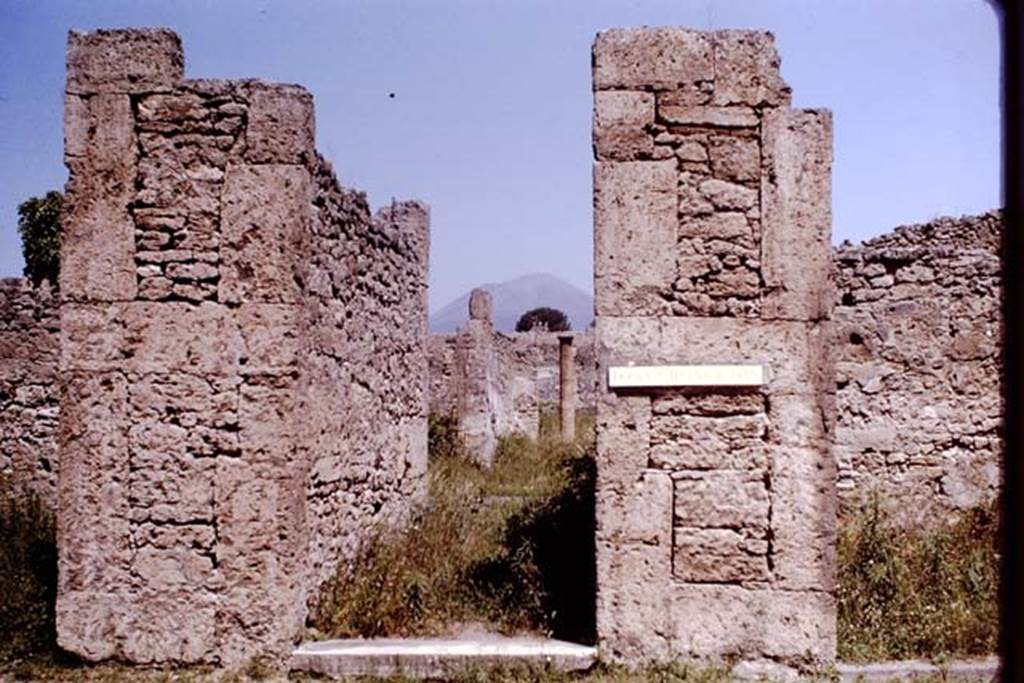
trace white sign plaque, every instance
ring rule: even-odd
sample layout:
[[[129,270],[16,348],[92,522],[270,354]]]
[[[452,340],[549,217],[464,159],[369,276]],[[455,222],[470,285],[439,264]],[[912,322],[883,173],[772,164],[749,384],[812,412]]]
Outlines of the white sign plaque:
[[[730,387],[761,386],[764,382],[764,367],[760,365],[741,365],[676,365],[654,366],[620,366],[610,367],[608,373],[608,387],[614,389],[668,387]]]

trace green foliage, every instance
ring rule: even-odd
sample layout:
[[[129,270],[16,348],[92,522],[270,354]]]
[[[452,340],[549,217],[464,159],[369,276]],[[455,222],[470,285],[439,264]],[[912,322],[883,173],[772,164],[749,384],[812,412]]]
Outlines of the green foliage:
[[[550,332],[557,332],[568,331],[571,327],[570,322],[565,313],[557,309],[546,307],[538,307],[525,312],[518,320],[515,328],[517,332],[527,332],[535,328],[541,327]]]
[[[320,631],[335,637],[406,636],[445,633],[462,623],[485,622],[502,631],[541,631],[584,641],[593,639],[594,562],[593,517],[593,435],[583,426],[578,443],[568,445],[548,436],[536,442],[516,435],[500,440],[492,468],[480,469],[465,455],[450,418],[435,417],[430,421],[430,493],[405,531],[379,530],[371,535],[351,564],[342,567],[322,591],[312,624]]]
[[[840,660],[855,662],[917,658],[961,657],[995,653],[998,634],[998,513],[994,505],[969,510],[953,525],[929,530],[904,530],[897,527],[877,501],[842,522],[839,535],[838,618],[838,652]]]
[[[60,243],[63,196],[59,191],[50,191],[45,196],[29,198],[18,206],[18,230],[21,238],[23,255],[25,263],[24,273],[36,286],[44,280],[48,280],[53,286],[57,284],[60,261]]]
[[[0,597],[0,661],[33,654],[53,652],[56,647],[54,614],[57,580],[57,562],[54,521],[53,516],[39,497],[29,492],[21,492],[4,481],[0,486]]]

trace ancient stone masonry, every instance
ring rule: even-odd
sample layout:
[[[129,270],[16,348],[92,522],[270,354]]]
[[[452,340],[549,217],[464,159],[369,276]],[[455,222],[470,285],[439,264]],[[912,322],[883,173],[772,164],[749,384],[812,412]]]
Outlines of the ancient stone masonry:
[[[46,283],[35,289],[28,279],[13,278],[0,280],[0,484],[13,486],[16,491],[33,490],[44,502],[51,503],[56,488],[57,468],[57,428],[59,409],[58,363],[59,359],[59,321],[57,305],[52,289]]]
[[[831,117],[825,110],[791,110],[771,34],[741,31],[698,32],[683,28],[607,30],[594,43],[594,169],[596,340],[600,385],[597,403],[597,469],[598,639],[606,656],[627,661],[682,657],[759,659],[803,669],[833,659],[835,646],[834,581],[835,468],[829,450],[834,381],[827,349],[831,291],[830,225]],[[754,363],[765,369],[761,387],[608,388],[610,367]]]
[[[851,504],[861,503],[875,494],[907,524],[934,524],[952,512],[993,499],[999,487],[1002,409],[1000,235],[1003,225],[1001,211],[975,217],[941,219],[925,225],[903,227],[860,245],[844,245],[837,250],[838,280],[836,323],[838,420],[834,437],[841,496]]]
[[[421,488],[425,466],[425,386],[413,379],[425,371],[427,212],[417,203],[395,204],[371,220],[364,196],[339,187],[329,167],[315,152],[312,96],[299,86],[250,81],[184,80],[181,41],[166,29],[70,33],[65,117],[68,206],[62,250],[60,468],[57,499],[60,576],[57,613],[59,643],[87,659],[239,663],[255,655],[284,655],[302,630],[311,593],[377,520],[391,521]]]
[[[538,436],[540,411],[547,406],[554,410],[559,399],[559,333],[537,332],[507,334],[495,332],[490,316],[490,294],[479,288],[470,296],[470,320],[454,335],[431,334],[429,344],[429,399],[431,413],[442,415],[453,415],[457,418],[460,432],[469,451],[481,464],[489,465],[492,461],[498,438],[516,433],[534,438]],[[595,378],[592,336],[589,332],[573,333],[576,348],[577,396],[582,407],[593,407]]]

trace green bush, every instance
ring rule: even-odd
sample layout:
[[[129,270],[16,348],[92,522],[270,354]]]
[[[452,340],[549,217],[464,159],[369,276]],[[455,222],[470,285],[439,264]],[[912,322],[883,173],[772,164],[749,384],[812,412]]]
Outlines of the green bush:
[[[53,515],[38,496],[27,492],[19,492],[6,482],[0,485],[0,597],[0,661],[37,654],[48,654],[56,651],[55,624],[55,608],[57,577],[57,558]]]
[[[456,435],[454,421],[436,416],[430,420],[429,496],[405,531],[379,530],[369,535],[353,562],[343,566],[323,588],[311,624],[325,634],[338,637],[406,636],[445,633],[465,622],[484,622],[501,631],[538,631],[585,641],[593,639],[594,564],[593,535],[593,434],[584,427],[576,444],[565,444],[547,435],[536,442],[518,435],[500,439],[493,467],[482,470],[467,457]]]
[[[968,511],[954,524],[934,529],[907,530],[897,527],[877,500],[841,522],[838,546],[838,653],[840,660],[853,662],[986,655],[996,652],[998,636],[998,512],[994,504]]]
[[[63,201],[63,195],[57,191],[51,191],[42,197],[32,197],[18,205],[18,230],[21,238],[23,255],[25,263],[24,274],[32,280],[35,285],[39,285],[45,279],[55,286],[58,280],[60,257],[61,218]]]

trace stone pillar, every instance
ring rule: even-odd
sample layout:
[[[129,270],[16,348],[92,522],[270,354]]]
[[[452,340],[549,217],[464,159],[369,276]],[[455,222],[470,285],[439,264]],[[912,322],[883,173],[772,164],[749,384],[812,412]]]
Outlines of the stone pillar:
[[[474,289],[471,293],[469,303],[469,319],[465,327],[459,330],[456,351],[456,368],[458,375],[458,412],[459,430],[470,457],[483,466],[488,466],[492,464],[497,445],[498,427],[496,423],[501,399],[497,384],[497,364],[494,348],[494,332],[491,318],[493,306],[491,294],[483,289]]]
[[[307,260],[301,249],[311,228],[313,136],[312,99],[302,88],[258,82],[184,81],[181,43],[170,30],[153,29],[69,33],[65,109],[65,160],[70,172],[62,247],[60,467],[57,499],[59,582],[56,614],[59,645],[89,660],[117,658],[133,662],[205,662],[233,665],[256,655],[285,655],[305,619],[305,452],[297,443],[299,269]]]
[[[792,110],[771,34],[747,31],[702,32],[678,28],[607,30],[594,43],[594,186],[596,330],[599,373],[597,428],[597,487],[598,637],[603,656],[628,662],[679,657],[747,660],[755,665],[811,668],[834,660],[835,471],[830,448],[834,386],[826,326],[831,309],[830,224],[831,116],[824,110]],[[657,386],[617,391],[608,388],[608,368],[629,365],[758,364],[765,368],[765,384],[752,388]]]
[[[575,438],[575,412],[577,400],[577,384],[575,360],[574,335],[558,335],[559,345],[559,409],[561,432],[562,439],[571,443]]]

